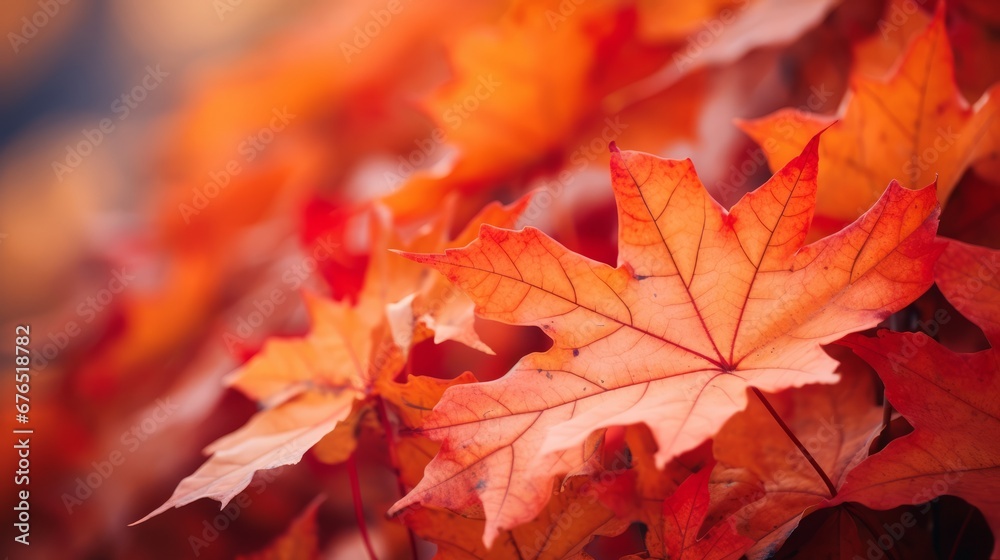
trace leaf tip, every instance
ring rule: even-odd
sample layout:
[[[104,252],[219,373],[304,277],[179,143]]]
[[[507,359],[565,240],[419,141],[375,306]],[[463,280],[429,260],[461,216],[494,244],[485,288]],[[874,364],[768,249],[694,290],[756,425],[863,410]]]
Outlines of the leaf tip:
[[[818,149],[820,140],[823,134],[834,126],[839,123],[839,119],[834,119],[815,133],[810,139],[803,150],[803,154],[808,152],[810,155],[815,154],[818,159]]]
[[[393,249],[389,249],[390,252],[412,261],[420,263],[427,263],[431,261],[434,255],[434,254],[410,252],[402,250]]]
[[[168,507],[169,502],[167,502],[138,520],[132,522],[126,526],[131,527],[141,524],[165,511]]]

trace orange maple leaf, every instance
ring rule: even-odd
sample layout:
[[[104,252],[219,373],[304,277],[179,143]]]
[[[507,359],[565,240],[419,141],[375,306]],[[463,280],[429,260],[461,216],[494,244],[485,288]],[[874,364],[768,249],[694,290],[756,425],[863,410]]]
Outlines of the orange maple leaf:
[[[646,423],[656,436],[658,466],[712,436],[731,415],[745,408],[747,386],[772,391],[813,383],[834,383],[836,362],[820,348],[847,333],[871,327],[927,290],[938,249],[933,243],[938,211],[934,188],[912,191],[893,183],[875,206],[855,223],[835,235],[803,247],[815,204],[818,135],[799,156],[727,212],[706,193],[689,160],[673,161],[613,148],[612,182],[619,209],[619,265],[617,269],[572,253],[534,228],[512,231],[485,226],[470,246],[436,255],[410,254],[409,258],[434,266],[469,294],[483,318],[540,327],[555,341],[551,350],[526,356],[502,380],[450,388],[425,424],[424,431],[443,445],[418,486],[390,510],[393,514],[417,502],[459,510],[482,504],[486,517],[484,542],[489,545],[501,531],[532,519],[546,503],[554,476],[592,469],[592,437],[608,426]]]
[[[426,139],[431,149],[440,151],[445,142],[459,151],[453,165],[444,174],[437,168],[415,172],[400,188],[383,199],[400,216],[421,215],[433,210],[437,198],[458,189],[467,193],[544,161],[548,155],[561,151],[569,138],[588,117],[592,119],[599,98],[611,88],[608,72],[600,72],[601,50],[598,46],[614,33],[613,23],[621,7],[610,1],[590,2],[575,7],[571,18],[560,15],[560,3],[556,0],[541,2],[512,2],[498,24],[469,30],[448,45],[455,78],[422,102],[425,109],[438,125],[434,136]],[[559,56],[560,64],[552,65],[550,57]]]
[[[472,304],[465,295],[440,289],[445,280],[427,275],[425,269],[388,252],[389,245],[401,246],[387,216],[377,210],[373,214],[373,256],[369,264],[365,286],[356,304],[331,301],[315,295],[305,294],[312,325],[310,333],[301,339],[270,339],[259,354],[229,376],[229,383],[264,406],[246,425],[205,448],[212,456],[195,472],[180,483],[171,498],[136,524],[167,510],[207,496],[219,500],[224,506],[250,483],[255,472],[298,462],[306,451],[316,446],[318,456],[329,464],[344,461],[353,453],[356,444],[355,429],[370,397],[390,388],[405,362],[410,348],[442,327],[450,327],[442,338],[460,340],[475,348],[488,351],[473,330]],[[530,200],[530,196],[506,207],[494,203],[479,213],[457,240],[466,241],[481,223],[512,225]],[[405,247],[439,250],[448,244],[445,233],[448,219],[440,218]]]
[[[1000,252],[950,240],[935,271],[937,284],[947,299],[965,316],[981,327],[991,345],[990,349],[970,354],[953,353],[923,333],[901,333],[880,331],[876,339],[853,334],[843,342],[875,368],[885,384],[886,397],[914,428],[914,432],[891,442],[880,452],[870,457],[849,474],[842,491],[832,503],[855,501],[876,509],[886,509],[905,504],[919,504],[945,494],[961,497],[981,511],[995,536],[1000,535],[1000,408],[996,397],[1000,392],[1000,372],[997,349],[1000,338],[1000,282],[996,276],[1000,266]],[[1000,539],[996,539],[991,558],[1000,558]]]
[[[896,180],[908,188],[919,188],[937,179],[939,200],[945,203],[968,165],[980,159],[995,155],[999,147],[996,123],[999,90],[995,88],[970,107],[955,85],[953,55],[945,28],[943,2],[931,23],[911,44],[894,72],[884,81],[868,77],[864,69],[855,72],[839,115],[831,117],[786,108],[760,119],[740,123],[741,128],[762,146],[773,170],[789,162],[816,132],[829,126],[820,145],[820,182],[823,186],[817,198],[817,214],[832,219],[837,225],[852,221],[877,199],[889,181]]]

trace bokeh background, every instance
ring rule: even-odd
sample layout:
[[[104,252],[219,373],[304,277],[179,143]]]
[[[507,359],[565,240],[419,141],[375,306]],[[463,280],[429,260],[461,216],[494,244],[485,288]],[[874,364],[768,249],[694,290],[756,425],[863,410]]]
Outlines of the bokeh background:
[[[179,481],[203,462],[203,447],[246,422],[257,405],[224,385],[223,377],[258,351],[266,337],[303,334],[308,328],[301,290],[350,300],[365,280],[368,211],[376,202],[392,210],[401,231],[415,231],[446,204],[454,204],[456,229],[491,199],[508,202],[536,187],[547,194],[528,220],[580,253],[613,263],[615,222],[607,169],[607,143],[669,157],[690,157],[713,195],[728,206],[771,174],[758,147],[732,123],[790,106],[832,115],[841,103],[852,70],[882,75],[934,10],[936,2],[848,0],[578,0],[546,1],[286,0],[7,0],[0,9],[0,329],[0,355],[11,362],[15,325],[30,325],[33,357],[31,394],[31,550],[13,546],[11,524],[4,520],[1,549],[12,558],[229,558],[261,549],[319,494],[319,545],[327,558],[364,558],[345,470],[306,456],[302,463],[257,477],[229,528],[206,540],[204,523],[219,516],[218,503],[202,500],[134,527],[127,526],[163,502]],[[966,98],[976,100],[998,77],[1000,10],[991,0],[953,0],[947,8],[958,83]],[[500,376],[523,354],[548,344],[536,331],[483,323],[479,330],[498,355],[488,357],[452,342],[417,346],[408,366],[410,372],[448,378],[470,369],[482,380]],[[382,558],[408,557],[406,531],[381,515],[399,494],[378,436],[363,435],[358,458],[369,529]],[[0,484],[6,521],[15,486],[5,473]],[[13,402],[13,382],[2,376],[0,403]],[[0,417],[8,434],[15,416],[5,404]],[[634,533],[605,546],[639,546]],[[16,461],[5,441],[3,471]],[[191,536],[205,539],[208,546],[192,548]]]

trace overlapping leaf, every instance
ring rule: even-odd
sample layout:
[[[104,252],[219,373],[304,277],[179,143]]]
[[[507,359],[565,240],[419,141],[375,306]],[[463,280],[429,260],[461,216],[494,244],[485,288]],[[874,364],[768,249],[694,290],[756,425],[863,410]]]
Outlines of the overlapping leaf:
[[[317,445],[318,457],[333,464],[347,459],[354,450],[356,426],[367,398],[391,382],[401,369],[412,345],[433,333],[432,328],[450,325],[443,338],[454,338],[488,351],[473,330],[472,304],[464,295],[443,289],[444,280],[388,252],[391,243],[399,246],[383,216],[376,212],[373,232],[376,242],[363,291],[356,305],[305,295],[313,329],[304,339],[269,340],[260,354],[230,376],[231,384],[264,406],[245,426],[213,443],[205,451],[213,456],[179,485],[169,500],[140,521],[207,496],[226,504],[250,483],[255,472],[298,462],[305,452]],[[512,224],[529,200],[525,198],[505,208],[495,203],[482,211],[470,227],[485,223]],[[439,219],[430,230],[413,239],[407,247],[440,248],[446,245],[445,219]],[[459,239],[472,236],[468,230]]]
[[[718,518],[731,515],[740,535],[753,539],[754,545],[746,554],[753,560],[770,557],[797,526],[803,514],[831,497],[831,490],[758,398],[753,397],[748,408],[731,419],[714,439],[714,454],[719,462],[712,477],[714,507],[713,516]],[[866,456],[872,440],[881,427],[882,411],[876,404],[875,388],[867,372],[843,372],[841,382],[834,386],[813,386],[766,397],[771,405],[805,447],[836,488],[840,486],[846,474]],[[749,493],[743,490],[748,486],[753,488]]]
[[[513,231],[484,227],[471,245],[439,255],[408,255],[414,260],[435,266],[470,295],[481,317],[542,328],[555,341],[550,351],[526,356],[505,377],[494,382],[450,388],[425,425],[425,433],[443,444],[418,487],[392,508],[394,513],[419,502],[460,511],[482,503],[486,518],[484,541],[491,544],[501,530],[531,520],[545,505],[555,476],[588,470],[593,451],[591,438],[608,426],[646,423],[656,438],[658,466],[712,436],[731,415],[745,408],[747,386],[773,391],[814,383],[835,383],[835,363],[820,346],[876,323],[926,290],[938,250],[933,244],[937,210],[934,188],[911,191],[893,183],[871,210],[842,232],[803,247],[815,204],[818,137],[763,186],[726,212],[706,192],[688,161],[669,161],[634,152],[613,153],[612,179],[619,210],[619,265],[616,269],[572,253],[533,228]]]
[[[559,14],[557,2],[511,4],[498,25],[470,29],[451,45],[452,65],[456,79],[424,101],[427,111],[438,125],[434,147],[439,149],[445,140],[460,152],[452,168],[443,174],[438,168],[414,174],[399,188],[385,198],[385,203],[400,215],[421,214],[433,210],[437,197],[461,189],[466,192],[517,169],[553,149],[576,124],[597,93],[587,81],[597,55],[596,46],[583,25],[592,20],[591,11],[610,19],[616,8],[605,2],[587,4],[565,25],[554,26],[546,17],[546,13]],[[539,52],[562,52],[561,64],[553,66],[546,58],[537,56]]]
[[[652,531],[649,535],[658,535],[663,541],[646,539],[651,554],[650,558],[677,560],[736,560],[754,543],[753,539],[740,535],[733,524],[722,522],[710,528],[704,535],[700,535],[701,526],[709,511],[709,477],[713,469],[707,468],[690,476],[663,504],[663,526],[661,531]]]
[[[1000,147],[997,92],[995,87],[971,107],[961,95],[954,81],[954,60],[946,31],[943,2],[931,24],[914,40],[893,73],[884,81],[866,76],[863,71],[853,75],[850,92],[843,101],[840,114],[834,117],[783,109],[769,116],[740,124],[742,128],[762,146],[772,168],[780,167],[797,155],[799,149],[818,131],[829,126],[820,145],[820,183],[824,186],[817,199],[817,213],[841,223],[852,221],[879,197],[890,180],[896,180],[908,188],[920,188],[937,179],[939,200],[946,201],[967,167],[979,159],[994,157]]]
[[[875,368],[885,383],[887,399],[915,427],[912,433],[894,441],[860,465],[849,476],[836,502],[856,501],[876,509],[886,509],[905,504],[919,504],[944,494],[959,496],[981,510],[996,537],[1000,532],[1000,407],[997,398],[1000,388],[997,347],[1000,342],[1000,252],[950,241],[938,264],[935,275],[940,290],[960,312],[981,327],[993,347],[973,354],[956,354],[921,333],[900,333],[881,331],[876,339],[855,335],[845,340],[846,344]],[[991,558],[1000,558],[1000,539],[996,539]]]

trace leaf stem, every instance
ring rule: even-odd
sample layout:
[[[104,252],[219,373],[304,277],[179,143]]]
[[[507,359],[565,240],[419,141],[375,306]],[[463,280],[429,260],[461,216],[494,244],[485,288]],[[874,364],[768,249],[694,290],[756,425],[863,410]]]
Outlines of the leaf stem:
[[[883,413],[882,424],[882,429],[879,433],[875,446],[875,452],[880,451],[886,447],[891,439],[889,427],[892,418],[893,408],[891,404],[886,397],[884,384],[879,377],[878,382],[879,390],[882,400],[882,409]],[[887,323],[888,329],[898,332],[910,332],[914,330],[915,321],[920,317],[915,315],[916,310],[909,306],[893,314],[889,318]]]
[[[396,478],[398,490],[401,498],[406,495],[407,491],[402,479],[400,469],[400,464],[392,425],[389,420],[384,401],[380,395],[375,398],[376,404],[376,408],[381,425],[386,435],[389,457]],[[413,560],[419,560],[418,550],[415,535],[410,527],[406,525],[411,551]]]
[[[947,560],[953,560],[958,550],[962,538],[972,518],[974,511],[973,506],[969,505],[969,510],[956,536],[950,553]]]
[[[347,468],[349,476],[354,508],[359,530],[366,549],[371,560],[377,560],[377,556],[372,545],[367,529],[363,504],[360,488],[357,466],[356,452],[351,454],[347,461]]]
[[[820,477],[827,487],[830,493],[832,498],[837,496],[836,488],[827,475],[814,458],[781,418],[777,412],[758,388],[751,387],[752,390],[789,438],[796,446]]]

